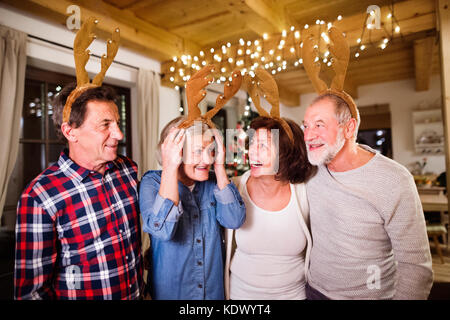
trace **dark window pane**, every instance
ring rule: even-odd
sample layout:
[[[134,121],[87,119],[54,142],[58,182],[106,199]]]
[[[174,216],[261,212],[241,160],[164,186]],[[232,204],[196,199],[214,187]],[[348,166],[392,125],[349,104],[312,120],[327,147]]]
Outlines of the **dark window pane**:
[[[55,97],[62,88],[62,85],[49,83],[48,85],[47,100],[47,113],[49,130],[48,133],[49,137],[48,137],[50,141],[54,141],[58,140],[55,129],[54,124],[52,119],[54,110],[53,101]]]
[[[119,126],[124,136],[124,138],[120,141],[123,143],[127,143],[127,109],[126,96],[123,94],[118,93],[118,97],[115,101],[116,104],[118,108],[118,111],[120,119]]]
[[[45,118],[43,114],[45,107],[46,100],[42,98],[45,97],[45,83],[38,81],[26,79],[24,101],[22,116],[21,133],[20,137],[23,139],[45,139]]]
[[[127,149],[126,145],[119,145],[118,148],[118,154],[122,155],[127,156]]]
[[[19,152],[17,160],[24,164],[22,169],[21,176],[23,177],[24,185],[25,186],[46,168],[45,153],[45,144],[28,143],[24,143],[19,145]]]
[[[50,166],[53,163],[57,162],[61,153],[66,146],[62,144],[50,144],[49,147],[49,157],[48,162]]]

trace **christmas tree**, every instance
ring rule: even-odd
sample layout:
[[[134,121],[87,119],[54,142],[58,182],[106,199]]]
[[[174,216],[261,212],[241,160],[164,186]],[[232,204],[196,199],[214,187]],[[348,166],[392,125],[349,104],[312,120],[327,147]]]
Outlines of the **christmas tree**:
[[[233,163],[227,163],[226,168],[227,172],[229,176],[237,176],[241,175],[245,172],[250,169],[248,158],[248,136],[245,132],[250,128],[250,124],[252,120],[260,115],[250,109],[251,98],[247,95],[247,105],[245,106],[245,110],[240,119],[237,123],[235,128],[238,134],[233,135],[232,141],[227,141],[227,152],[234,155]]]

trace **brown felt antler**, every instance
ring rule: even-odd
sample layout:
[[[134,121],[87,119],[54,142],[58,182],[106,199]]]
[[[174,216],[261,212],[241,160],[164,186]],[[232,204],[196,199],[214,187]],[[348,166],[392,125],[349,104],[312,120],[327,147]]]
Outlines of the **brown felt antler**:
[[[279,121],[291,140],[293,140],[292,130],[286,121],[280,117],[279,100],[279,96],[278,87],[273,77],[263,68],[260,67],[255,70],[255,77],[251,78],[248,74],[243,78],[248,92],[260,116],[273,118]],[[260,93],[262,93],[264,98],[270,103],[272,107],[270,113],[263,109],[260,102]]]
[[[105,76],[106,72],[112,63],[117,53],[119,47],[120,33],[119,28],[116,28],[112,35],[112,39],[108,39],[107,44],[107,54],[102,56],[101,63],[101,70],[90,84],[89,76],[85,68],[86,65],[90,57],[90,51],[87,49],[92,42],[96,37],[93,30],[98,21],[94,17],[90,17],[85,21],[80,29],[77,33],[74,42],[74,56],[77,81],[77,86],[71,93],[67,99],[63,112],[63,122],[69,122],[71,110],[73,102],[84,92],[90,88],[101,86]]]
[[[207,124],[212,128],[216,128],[211,120],[214,115],[225,105],[227,101],[233,97],[240,88],[242,81],[242,77],[240,71],[234,71],[232,74],[232,82],[227,81],[224,86],[224,94],[217,97],[216,101],[216,105],[213,109],[202,115],[198,105],[204,98],[206,95],[206,90],[203,89],[209,84],[213,82],[213,78],[208,76],[217,69],[214,65],[208,65],[200,70],[191,77],[186,84],[186,92],[188,108],[188,118],[177,127],[182,128],[188,128],[196,121],[200,121]]]
[[[317,59],[318,51],[313,42],[313,38],[311,34],[305,37],[303,44],[302,53],[303,63],[305,70],[309,77],[314,87],[315,91],[321,95],[326,93],[330,93],[336,95],[344,100],[348,105],[353,118],[359,121],[359,113],[356,104],[350,95],[343,91],[345,78],[350,56],[350,49],[346,40],[340,30],[333,26],[328,31],[331,42],[329,46],[330,53],[333,59],[332,65],[335,72],[330,88],[327,85],[319,76],[321,65]]]

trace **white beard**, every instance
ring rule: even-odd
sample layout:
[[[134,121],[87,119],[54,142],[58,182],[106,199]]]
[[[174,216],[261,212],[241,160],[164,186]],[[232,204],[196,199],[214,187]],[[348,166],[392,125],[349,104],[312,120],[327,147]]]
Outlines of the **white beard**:
[[[324,164],[329,164],[335,157],[345,144],[345,140],[342,127],[340,128],[337,135],[336,140],[334,144],[330,146],[327,144],[317,140],[308,142],[307,145],[307,150],[308,158],[309,162],[313,165],[317,165],[318,166]],[[308,145],[311,144],[321,144],[325,144],[321,148],[321,150],[314,151],[310,151]]]

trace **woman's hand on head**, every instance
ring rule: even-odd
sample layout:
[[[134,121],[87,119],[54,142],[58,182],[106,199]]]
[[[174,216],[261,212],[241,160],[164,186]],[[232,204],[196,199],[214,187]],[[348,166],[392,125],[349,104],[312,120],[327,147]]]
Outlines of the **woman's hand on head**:
[[[224,166],[226,154],[222,135],[220,131],[217,129],[212,129],[213,132],[216,145],[215,156],[214,166]]]
[[[162,166],[163,170],[177,170],[180,165],[182,161],[182,152],[185,139],[186,138],[185,129],[180,129],[175,127],[170,130],[168,135],[161,146]]]

